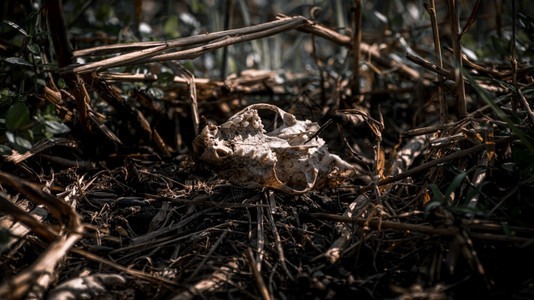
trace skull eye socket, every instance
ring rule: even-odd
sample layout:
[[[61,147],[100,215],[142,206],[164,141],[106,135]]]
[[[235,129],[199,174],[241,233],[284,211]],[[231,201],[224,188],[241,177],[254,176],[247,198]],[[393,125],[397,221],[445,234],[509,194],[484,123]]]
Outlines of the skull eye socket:
[[[224,157],[228,155],[228,154],[225,150],[221,149],[217,149],[216,152],[217,156],[220,157]]]

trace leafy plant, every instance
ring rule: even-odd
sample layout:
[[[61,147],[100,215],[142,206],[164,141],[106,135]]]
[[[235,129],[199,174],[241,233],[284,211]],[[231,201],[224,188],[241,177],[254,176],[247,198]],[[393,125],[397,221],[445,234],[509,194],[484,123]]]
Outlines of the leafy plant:
[[[462,183],[467,176],[467,172],[462,172],[455,176],[455,177],[446,190],[443,194],[440,189],[437,185],[433,183],[429,184],[429,187],[432,192],[433,196],[432,197],[433,201],[427,204],[425,208],[425,214],[428,214],[429,211],[438,206],[444,207],[451,211],[462,214],[483,215],[484,213],[479,209],[474,208],[467,205],[474,197],[478,195],[483,187],[488,182],[483,182],[477,186],[467,194],[463,203],[459,204],[455,204],[453,200],[453,194]]]
[[[467,175],[464,171],[456,176],[445,192],[445,194],[442,193],[439,188],[436,184],[432,183],[429,186],[433,194],[433,201],[426,206],[426,211],[437,205],[444,205],[452,203],[452,194],[460,184]]]
[[[42,30],[41,17],[38,10],[30,13],[25,24],[24,28],[12,21],[4,20],[3,24],[8,25],[7,32],[11,34],[11,44],[15,46],[1,62],[4,88],[0,89],[0,129],[1,137],[0,154],[10,154],[13,149],[19,152],[25,152],[31,149],[33,144],[42,138],[50,138],[57,134],[62,134],[71,130],[55,114],[54,104],[47,105],[43,110],[37,109],[27,102],[28,96],[32,94],[39,94],[46,85],[47,75],[44,69],[50,66],[44,63],[43,54],[41,50],[47,39],[42,39],[49,33]]]

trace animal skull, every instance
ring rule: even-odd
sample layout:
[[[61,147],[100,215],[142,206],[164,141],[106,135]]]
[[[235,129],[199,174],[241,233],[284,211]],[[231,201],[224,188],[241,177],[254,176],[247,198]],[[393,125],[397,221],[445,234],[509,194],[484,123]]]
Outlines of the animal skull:
[[[222,177],[237,185],[249,188],[257,188],[270,187],[291,194],[305,193],[315,187],[337,181],[350,174],[354,174],[354,168],[338,156],[329,153],[324,141],[319,137],[307,141],[319,128],[317,124],[308,120],[302,121],[296,119],[294,115],[286,112],[276,106],[268,104],[253,104],[238,112],[226,122],[218,126],[208,124],[195,139],[193,143],[193,148],[200,161],[210,166]],[[258,113],[258,109],[272,110],[280,116],[283,122],[282,126],[275,130],[266,133],[261,119]]]

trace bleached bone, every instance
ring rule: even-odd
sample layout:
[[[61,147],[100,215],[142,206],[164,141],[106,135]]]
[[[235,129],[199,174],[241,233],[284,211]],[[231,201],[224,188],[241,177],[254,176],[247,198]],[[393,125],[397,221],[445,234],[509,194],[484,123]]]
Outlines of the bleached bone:
[[[324,140],[318,137],[307,141],[319,128],[316,122],[297,120],[295,116],[271,104],[260,103],[251,105],[232,116],[224,123],[218,126],[208,124],[195,139],[193,143],[194,152],[198,154],[199,161],[211,166],[220,176],[227,179],[234,184],[248,188],[258,188],[271,187],[290,194],[304,193],[315,187],[339,182],[348,175],[354,174],[354,168],[335,154],[330,154],[327,149]],[[258,112],[259,109],[271,110],[278,114],[284,122],[282,126],[267,133]]]

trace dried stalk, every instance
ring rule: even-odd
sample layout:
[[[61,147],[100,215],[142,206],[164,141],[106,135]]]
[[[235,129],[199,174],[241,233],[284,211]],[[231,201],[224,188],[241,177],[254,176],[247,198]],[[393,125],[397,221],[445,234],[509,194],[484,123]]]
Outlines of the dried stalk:
[[[262,277],[259,270],[258,270],[255,262],[253,256],[252,251],[249,247],[246,252],[245,252],[248,264],[251,271],[255,280],[256,285],[262,297],[262,299],[266,300],[270,300],[272,298],[271,297],[266,286]]]
[[[432,234],[450,236],[456,236],[461,232],[461,228],[456,227],[442,228],[437,228],[433,226],[414,224],[410,224],[391,221],[387,221],[380,219],[376,219],[368,220],[367,218],[355,217],[349,217],[332,214],[322,213],[310,213],[311,218],[333,220],[338,222],[342,222],[368,226],[376,230],[380,228],[383,229],[391,229],[411,232],[415,232]],[[488,233],[480,233],[472,231],[468,233],[469,237],[478,239],[505,242],[516,242],[523,243],[534,242],[534,239],[525,237],[518,237]]]
[[[281,239],[277,228],[274,219],[272,211],[276,208],[275,207],[271,205],[271,208],[267,209],[267,214],[268,220],[272,230],[275,240],[276,247],[278,251],[279,258],[280,264],[281,264],[283,269],[290,280],[294,280],[294,279],[289,270],[287,267],[286,262],[285,256],[282,245]],[[273,191],[269,191],[269,198],[272,204],[274,201],[274,193]]]
[[[192,121],[193,133],[193,137],[197,136],[199,133],[199,118],[197,96],[195,78],[193,74],[182,66],[176,62],[169,62],[166,64],[176,75],[181,76],[186,80],[188,88],[188,94],[187,98],[190,104],[189,113],[191,117]],[[192,143],[192,138],[190,139]]]
[[[267,23],[240,29],[225,31],[206,35],[190,37],[186,40],[180,39],[164,43],[159,46],[130,53],[79,66],[70,66],[59,71],[66,72],[71,71],[75,73],[82,74],[102,70],[113,67],[154,62],[161,62],[173,60],[193,59],[204,54],[226,46],[266,37],[280,33],[303,25],[308,20],[303,17],[289,17]],[[212,42],[205,45],[170,53],[162,54],[163,52],[188,45],[202,43],[204,42]],[[114,48],[118,50],[121,48]]]
[[[158,80],[158,74],[138,74],[116,73],[101,73],[101,78],[108,82],[122,81],[125,82],[138,82],[142,81],[153,82]],[[206,78],[195,78],[195,85],[206,84],[211,84],[219,86],[223,86],[225,84],[221,81],[213,80]],[[175,83],[187,84],[187,80],[180,76],[175,76],[173,80],[174,84]]]
[[[3,249],[0,249],[0,254],[1,254],[12,248],[21,238],[26,236],[30,231],[32,231],[31,227],[24,223],[16,220],[12,213],[8,213],[13,217],[14,220],[9,223],[0,222],[0,226],[8,229],[11,236],[7,242],[3,245]],[[40,205],[28,212],[28,216],[32,218],[37,223],[42,225],[42,221],[48,217],[48,212],[43,205]],[[7,210],[3,209],[4,212],[8,214]],[[0,193],[0,198],[4,198]]]
[[[63,146],[74,148],[78,146],[74,140],[70,140],[65,138],[54,138],[52,139],[44,139],[39,141],[33,145],[31,150],[25,153],[19,153],[14,151],[14,153],[8,156],[4,156],[4,159],[15,164],[18,164],[31,157],[39,153],[58,145]]]
[[[73,209],[65,201],[43,191],[35,184],[21,179],[6,173],[0,172],[0,183],[12,186],[21,193],[26,195],[32,200],[39,203],[43,203],[47,208],[60,222],[64,222],[67,234],[60,236],[57,232],[34,219],[34,218],[14,204],[8,199],[2,195],[0,199],[0,205],[3,210],[18,220],[29,226],[35,233],[42,237],[47,241],[51,243],[42,255],[28,268],[0,286],[0,298],[5,299],[19,299],[30,293],[30,297],[42,298],[44,292],[52,280],[52,275],[57,264],[65,254],[81,237],[83,230],[79,217]]]
[[[84,250],[76,248],[70,249],[70,252],[75,253],[84,257],[88,259],[102,264],[135,277],[146,280],[153,283],[157,285],[161,285],[171,289],[178,287],[178,284],[172,280],[166,279],[167,278],[158,277],[130,268],[125,267],[112,261],[103,258],[99,256]]]
[[[262,263],[264,258],[265,250],[264,252],[265,242],[265,235],[263,218],[264,216],[263,211],[264,211],[262,207],[257,207],[256,212],[257,210],[257,230],[256,253],[257,251],[256,260],[256,264],[255,269],[257,269],[260,273],[262,268]],[[266,208],[270,208],[270,204],[269,206],[268,204]],[[264,204],[259,204],[262,205]]]
[[[233,17],[233,0],[226,0],[226,6],[224,18],[224,31],[228,30],[231,25]],[[223,50],[222,61],[220,73],[220,78],[223,79],[226,77],[226,73],[228,56],[228,48],[227,46],[223,48]]]
[[[346,224],[345,222],[339,222],[335,224],[336,232],[339,236],[336,240],[333,241],[329,248],[324,254],[326,258],[331,264],[335,264],[341,257],[343,252],[347,247],[355,231],[354,226]],[[365,195],[360,195],[352,202],[343,214],[343,217],[351,218],[356,216],[361,213],[366,209],[369,204],[369,198]]]
[[[444,68],[434,64],[418,56],[413,55],[408,53],[406,56],[409,60],[431,71],[436,73],[441,76],[448,79],[454,79],[454,73]]]
[[[435,50],[439,65],[439,67],[443,68],[443,61],[441,47],[439,29],[435,9],[435,0],[431,0],[430,5],[426,3],[424,4],[426,9],[430,16],[434,40],[434,44]],[[446,96],[440,83],[438,87],[438,95],[440,106],[440,122],[442,125],[448,123],[448,117]],[[443,81],[443,76],[438,74],[438,80],[441,84]]]
[[[0,184],[4,184],[12,186],[20,193],[25,195],[33,201],[45,205],[50,212],[61,222],[64,222],[68,227],[68,228],[74,232],[81,232],[82,228],[80,224],[80,219],[69,204],[55,196],[43,191],[37,184],[30,182],[6,173],[0,171]]]
[[[104,100],[109,104],[123,116],[127,119],[132,122],[136,129],[140,131],[145,139],[152,142],[163,156],[169,157],[170,153],[165,143],[156,129],[151,127],[147,119],[141,111],[125,102],[122,98],[114,89],[110,88],[106,82],[102,80],[100,80],[96,74],[88,74],[84,76],[85,81],[91,84],[93,88],[100,96]]]
[[[52,275],[57,264],[64,256],[71,246],[72,247],[81,237],[79,233],[74,233],[61,237],[50,245],[43,254],[36,259],[32,265],[8,281],[3,283],[0,287],[0,298],[5,299],[20,299],[24,297],[37,282],[38,285],[32,291],[33,296],[42,300],[44,291],[46,290],[52,279]]]
[[[268,31],[274,28],[290,23],[295,23],[297,19],[301,20],[306,18],[300,17],[296,18],[286,17],[274,21],[246,27],[242,28],[203,34],[167,41],[157,41],[129,43],[100,46],[76,51],[72,54],[76,57],[91,55],[99,55],[122,52],[131,50],[132,51],[160,46],[168,44],[169,50],[203,43],[207,43],[229,36],[233,36],[244,35],[257,32]]]
[[[489,159],[488,158],[487,153],[483,153],[482,157],[478,163],[477,164],[477,168],[474,175],[473,176],[473,185],[476,189],[486,178],[486,171],[489,163]],[[479,195],[478,193],[470,199],[469,200],[468,207],[473,208],[477,206],[479,199]],[[470,188],[470,192],[473,191],[473,188]]]
[[[360,48],[362,37],[362,33],[361,29],[362,23],[361,8],[362,0],[355,0],[355,6],[353,16],[353,20],[354,24],[353,29],[353,37],[352,41],[353,61],[352,88],[352,92],[353,100],[360,92],[360,59],[361,53]]]
[[[456,84],[458,101],[457,103],[458,117],[459,119],[465,117],[467,114],[465,87],[464,79],[460,71],[462,67],[462,59],[461,42],[461,38],[459,28],[460,23],[459,22],[457,4],[456,0],[447,0],[449,11],[450,20],[451,28],[451,34],[453,49],[454,56],[456,60],[457,66],[454,71]]]
[[[399,174],[379,181],[378,186],[389,184],[394,182],[411,176],[418,173],[426,170],[432,167],[447,161],[462,157],[475,152],[480,151],[486,148],[486,144],[480,144],[470,148],[462,150],[440,158],[425,163]],[[495,141],[495,144],[509,142],[518,138],[515,136],[510,136]],[[370,190],[375,186],[372,185],[360,187],[360,192],[364,192]]]
[[[360,49],[361,53],[372,58],[372,59],[389,69],[397,69],[400,74],[415,82],[419,81],[421,77],[418,71],[415,70],[404,64],[398,62],[394,60],[383,57],[377,49],[366,43],[362,42],[360,44]],[[316,24],[309,20],[307,20],[305,26],[298,27],[297,30],[314,34],[338,44],[348,47],[352,47],[352,39],[350,36],[344,35],[318,24]]]
[[[520,88],[518,88],[517,91],[517,93],[519,97],[520,102],[526,111],[530,121],[531,125],[534,125],[534,114],[529,104]]]
[[[188,286],[186,290],[179,294],[169,299],[172,300],[185,300],[196,299],[207,294],[218,290],[225,285],[232,284],[231,281],[236,269],[239,269],[239,267],[235,261],[231,261],[223,266],[219,268],[214,272],[210,274],[204,279],[191,286]]]
[[[2,212],[8,214],[18,222],[23,224],[34,232],[38,236],[44,240],[50,242],[54,241],[58,237],[58,233],[53,229],[49,226],[42,223],[37,220],[31,215],[16,205],[12,202],[2,193],[0,193],[0,208]]]

